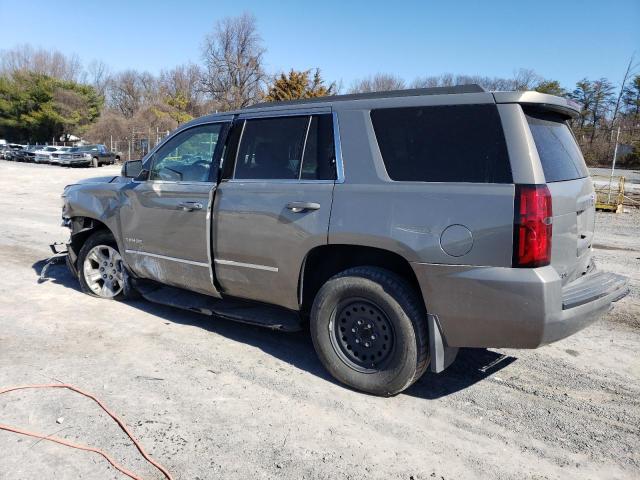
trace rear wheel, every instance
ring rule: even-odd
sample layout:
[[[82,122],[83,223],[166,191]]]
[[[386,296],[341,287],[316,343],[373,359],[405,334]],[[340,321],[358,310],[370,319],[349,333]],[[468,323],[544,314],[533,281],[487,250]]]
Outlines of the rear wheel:
[[[338,380],[356,389],[377,395],[388,396],[394,395],[406,389],[424,373],[429,362],[426,317],[420,298],[407,282],[392,272],[376,267],[356,267],[338,274],[325,283],[316,296],[312,309],[310,323],[312,339],[317,353],[324,366]]]
[[[101,298],[119,300],[127,297],[127,292],[132,289],[125,283],[129,281],[116,242],[110,232],[102,230],[91,235],[86,241],[80,250],[77,262],[78,276],[81,288],[87,294]]]

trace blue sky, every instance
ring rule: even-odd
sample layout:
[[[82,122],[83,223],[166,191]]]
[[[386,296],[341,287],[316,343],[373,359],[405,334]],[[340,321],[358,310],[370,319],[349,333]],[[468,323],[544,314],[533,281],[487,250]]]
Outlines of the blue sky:
[[[216,1],[82,1],[0,0],[0,50],[24,43],[78,54],[84,63],[100,58],[114,70],[133,68],[155,72],[189,61],[199,62],[201,40],[218,19],[248,11],[256,15],[260,32],[267,50],[266,59],[269,72],[320,67],[326,80],[342,80],[346,88],[354,79],[378,72],[394,73],[406,79],[448,72],[510,77],[517,68],[531,68],[545,77],[560,80],[565,87],[572,87],[581,77],[598,78],[603,76],[619,82],[632,52],[640,62],[640,0],[556,1],[538,0],[534,2],[502,1],[370,1],[326,0],[321,2],[220,0]]]

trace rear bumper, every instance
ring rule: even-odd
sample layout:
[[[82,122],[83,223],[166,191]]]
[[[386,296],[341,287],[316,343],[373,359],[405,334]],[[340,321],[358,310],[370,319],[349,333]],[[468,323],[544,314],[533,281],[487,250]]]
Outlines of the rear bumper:
[[[490,267],[455,266],[414,263],[413,267],[419,282],[428,312],[436,316],[448,347],[496,347],[533,348],[562,339],[580,330],[599,318],[610,309],[612,303],[628,294],[627,278],[606,272],[592,272],[564,286],[554,268],[550,266],[533,269]]]

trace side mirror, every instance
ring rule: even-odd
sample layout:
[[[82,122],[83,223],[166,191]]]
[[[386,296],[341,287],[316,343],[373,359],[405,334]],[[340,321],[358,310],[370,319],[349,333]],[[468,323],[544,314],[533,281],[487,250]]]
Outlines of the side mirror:
[[[121,171],[121,175],[128,178],[138,178],[143,171],[143,164],[142,160],[132,160],[130,161],[126,161],[123,165]]]

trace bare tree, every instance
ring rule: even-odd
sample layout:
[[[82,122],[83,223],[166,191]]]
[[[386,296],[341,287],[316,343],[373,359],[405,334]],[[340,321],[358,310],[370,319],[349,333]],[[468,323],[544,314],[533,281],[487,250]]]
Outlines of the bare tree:
[[[365,93],[381,91],[399,90],[405,88],[405,83],[403,79],[393,74],[377,73],[371,77],[355,80],[349,90],[349,93]]]
[[[205,66],[205,70],[202,82],[202,89],[217,102],[222,110],[227,110],[245,107],[255,102],[260,98],[266,77],[263,67],[263,58],[265,51],[260,37],[257,31],[256,19],[253,15],[246,13],[238,17],[227,18],[217,23],[212,33],[206,36],[202,50],[202,54]]]
[[[34,49],[31,45],[17,45],[14,49],[0,51],[0,73],[10,74],[22,71],[29,71],[50,76],[61,80],[70,81],[79,81],[82,73],[82,65],[79,58],[76,54],[66,55],[56,50]]]
[[[635,69],[638,65],[634,63],[634,59],[635,55],[632,55],[627,66],[615,103],[611,122],[612,126],[616,122],[623,98],[627,85],[629,79]]]
[[[180,65],[170,70],[164,70],[160,73],[159,82],[161,91],[164,96],[177,107],[194,117],[203,114],[203,97],[201,89],[202,75],[202,69],[197,65],[190,63],[188,64]]]
[[[126,118],[132,118],[142,105],[144,96],[138,72],[131,70],[126,70],[115,75],[109,85],[109,94],[108,103],[110,107],[116,110]]]
[[[543,81],[543,78],[534,71],[530,69],[521,68],[514,73],[513,80],[512,90],[520,91],[533,90]]]
[[[109,68],[107,64],[100,60],[94,60],[88,64],[84,77],[83,83],[87,83],[93,86],[96,90],[103,98],[106,97],[107,90],[111,77]]]
[[[488,90],[513,90],[513,80],[497,77],[490,77],[475,75],[456,74],[446,73],[435,76],[418,77],[409,85],[413,88],[448,87],[458,85],[462,85],[477,84]]]

